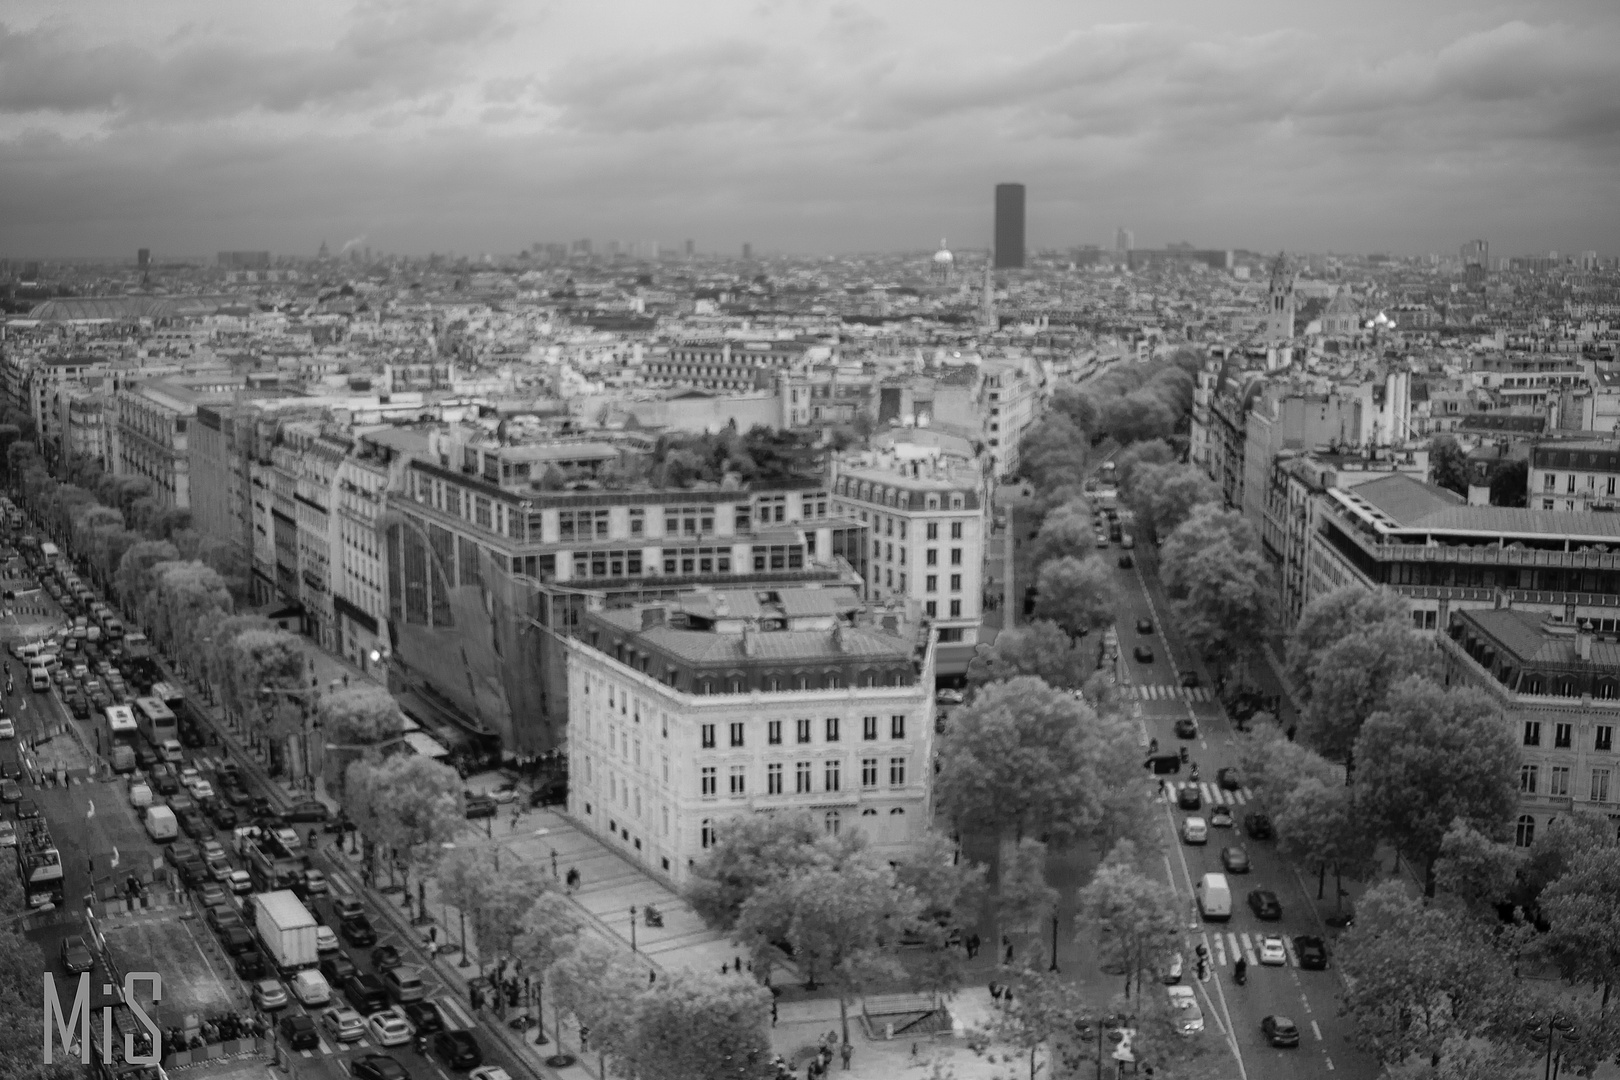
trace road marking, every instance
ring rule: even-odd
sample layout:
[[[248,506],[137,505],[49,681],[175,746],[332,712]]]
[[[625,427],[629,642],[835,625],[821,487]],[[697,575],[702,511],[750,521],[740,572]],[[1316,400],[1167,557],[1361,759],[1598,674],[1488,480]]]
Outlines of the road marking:
[[[1334,1071],[1334,1065],[1331,1058],[1324,1058],[1325,1063],[1327,1071]]]
[[[1257,967],[1258,965],[1249,934],[1245,932],[1242,937],[1244,949],[1244,954],[1246,961],[1250,967]]]
[[[1299,966],[1292,939],[1285,935],[1282,938],[1289,967],[1297,967]]]
[[[1230,942],[1230,946],[1229,951],[1234,960],[1241,954],[1241,950],[1237,934],[1230,932],[1226,935]]]
[[[1316,1019],[1311,1021],[1311,1027],[1314,1035],[1317,1041],[1322,1041],[1323,1037]]]
[[[453,997],[438,998],[436,1002],[440,1007],[449,1010],[461,1024],[463,1028],[471,1029],[474,1025],[473,1020]]]
[[[1226,954],[1225,942],[1221,935],[1218,933],[1214,935],[1213,943],[1214,949],[1214,962],[1222,966],[1226,964]],[[1209,940],[1206,934],[1206,942]]]

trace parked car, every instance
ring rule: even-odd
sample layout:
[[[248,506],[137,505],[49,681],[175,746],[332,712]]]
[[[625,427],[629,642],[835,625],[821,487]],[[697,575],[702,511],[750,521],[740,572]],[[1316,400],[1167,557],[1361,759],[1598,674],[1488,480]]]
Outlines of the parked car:
[[[38,818],[40,814],[40,810],[37,804],[31,799],[24,798],[16,801],[15,815],[18,820],[28,820]]]
[[[334,918],[340,921],[351,916],[364,915],[364,903],[354,896],[338,896],[332,898],[330,906]]]
[[[957,689],[946,688],[937,691],[935,697],[936,703],[942,705],[961,705],[965,699],[964,693]]]
[[[15,779],[5,778],[0,780],[0,801],[7,803],[17,803],[23,798],[22,789]]]
[[[14,848],[17,844],[16,824],[10,820],[0,819],[0,848]]]
[[[380,972],[400,966],[403,961],[397,948],[391,945],[382,945],[373,949],[370,955],[371,962],[374,969]]]
[[[325,805],[317,800],[301,800],[290,806],[283,816],[285,821],[304,823],[318,823],[325,822],[330,816],[330,811]]]
[[[1154,662],[1155,657],[1152,649],[1145,645],[1138,645],[1133,648],[1133,656],[1136,661],[1146,664]]]
[[[217,933],[229,927],[245,925],[242,916],[231,904],[222,902],[207,909],[206,920],[210,927]]]
[[[492,817],[498,812],[498,807],[494,800],[486,796],[468,792],[464,795],[464,816],[468,820]]]
[[[1282,917],[1282,907],[1278,898],[1275,893],[1267,889],[1255,889],[1250,892],[1247,898],[1248,904],[1255,916],[1264,921],[1279,921]]]
[[[314,1020],[304,1013],[292,1013],[282,1018],[279,1023],[281,1033],[293,1050],[317,1049],[320,1041]]]
[[[232,955],[252,951],[256,948],[256,942],[252,933],[242,926],[228,928],[220,934],[221,944],[227,954]]]
[[[481,1050],[474,1036],[469,1032],[462,1030],[447,1030],[436,1033],[433,1043],[434,1052],[452,1069],[464,1070],[479,1066],[482,1062]]]
[[[1245,815],[1244,820],[1245,830],[1252,839],[1259,840],[1268,840],[1274,838],[1274,831],[1271,821],[1266,814],[1258,812],[1252,812]]]
[[[244,896],[252,892],[253,884],[251,876],[246,870],[232,870],[232,872],[224,883],[233,895]]]
[[[1136,623],[1136,629],[1137,633],[1145,635],[1150,635],[1154,633],[1154,625],[1150,618],[1139,618]]]

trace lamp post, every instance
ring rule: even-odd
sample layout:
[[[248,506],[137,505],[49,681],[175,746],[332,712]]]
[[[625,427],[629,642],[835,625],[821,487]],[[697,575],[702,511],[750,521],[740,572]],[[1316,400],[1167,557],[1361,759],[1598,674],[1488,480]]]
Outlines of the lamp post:
[[[560,880],[558,876],[558,851],[553,847],[550,851],[551,866],[552,865],[554,880]]]
[[[1554,1080],[1557,1074],[1554,1067],[1554,1050],[1560,1039],[1567,1044],[1572,1044],[1577,1041],[1576,1026],[1570,1019],[1562,1014],[1556,1014],[1546,1021],[1533,1021],[1527,1025],[1527,1030],[1537,1040],[1544,1038],[1548,1041],[1544,1067],[1544,1080]]]
[[[637,952],[636,927],[636,921],[637,909],[635,905],[631,905],[629,909],[630,939],[633,953]]]
[[[461,957],[457,966],[461,968],[465,968],[470,966],[470,962],[467,957],[465,922],[465,911],[458,909],[458,915],[460,923],[460,947]]]
[[[1058,943],[1059,915],[1055,906],[1051,917],[1052,937],[1052,950],[1049,970],[1054,973],[1060,972],[1057,955]]]

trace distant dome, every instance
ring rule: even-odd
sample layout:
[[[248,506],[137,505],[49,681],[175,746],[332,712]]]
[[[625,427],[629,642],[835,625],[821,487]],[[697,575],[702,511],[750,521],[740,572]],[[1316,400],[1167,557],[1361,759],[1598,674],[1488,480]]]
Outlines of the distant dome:
[[[940,248],[933,256],[933,260],[936,264],[947,265],[954,263],[954,256],[946,247],[945,240],[942,239]]]

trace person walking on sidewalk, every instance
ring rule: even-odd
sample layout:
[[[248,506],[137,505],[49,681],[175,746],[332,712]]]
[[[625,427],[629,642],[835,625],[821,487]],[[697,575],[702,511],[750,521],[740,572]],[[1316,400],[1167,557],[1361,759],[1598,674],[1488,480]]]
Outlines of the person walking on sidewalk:
[[[840,1048],[840,1054],[843,1071],[849,1071],[853,1052],[853,1045],[847,1042],[843,1042]]]
[[[570,867],[565,876],[565,881],[567,894],[571,896],[578,889],[580,882],[580,874],[576,868]]]

